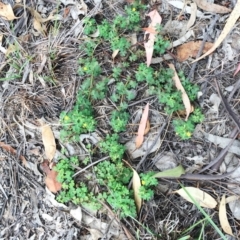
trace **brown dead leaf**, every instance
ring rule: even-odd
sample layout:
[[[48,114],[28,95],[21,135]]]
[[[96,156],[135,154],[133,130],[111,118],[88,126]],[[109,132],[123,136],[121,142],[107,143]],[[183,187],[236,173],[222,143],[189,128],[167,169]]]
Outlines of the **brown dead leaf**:
[[[1,1],[0,3],[0,17],[4,19],[10,21],[18,18],[20,17],[16,17],[13,12],[13,10],[10,4],[3,4]]]
[[[210,1],[204,0],[194,0],[194,1],[197,5],[197,6],[203,10],[213,13],[216,13],[223,14],[231,12],[231,9],[228,8],[223,6],[212,3],[208,2]]]
[[[186,116],[185,120],[187,120],[191,112],[192,108],[190,101],[186,92],[182,85],[180,80],[178,76],[175,68],[173,64],[168,64],[168,65],[174,72],[173,80],[174,80],[176,88],[182,92],[182,98],[186,111]]]
[[[180,62],[186,61],[188,58],[193,57],[195,58],[197,55],[200,48],[202,44],[202,41],[192,41],[185,43],[178,47],[177,48],[177,57]],[[213,45],[213,43],[207,42],[206,42],[204,46],[203,53],[206,53]]]
[[[226,23],[223,30],[222,31],[220,35],[214,44],[207,52],[197,59],[192,62],[193,63],[200,60],[201,59],[207,56],[213,52],[222,42],[231,30],[240,16],[240,0],[238,0]]]
[[[138,130],[138,134],[136,138],[136,148],[138,148],[142,145],[144,137],[144,133],[145,131],[148,118],[149,107],[149,103],[146,104],[148,105],[146,105],[144,110],[142,116],[139,126]]]
[[[4,143],[5,142],[0,142],[0,147],[7,151],[8,152],[14,155],[15,155],[17,154],[16,150],[11,147],[11,146]],[[19,156],[19,158],[23,163],[26,167],[27,166],[27,162],[24,156]]]
[[[55,138],[51,129],[49,125],[44,124],[41,128],[42,132],[42,139],[45,150],[46,157],[47,157],[49,161],[53,161],[52,160],[55,154],[56,150],[56,145]]]
[[[144,47],[146,52],[147,66],[150,66],[153,53],[154,44],[155,38],[155,34],[153,33],[149,33],[148,41],[146,43],[147,37],[148,32],[145,32],[144,39]],[[154,29],[154,31],[157,24],[161,24],[162,19],[157,10],[154,10],[147,14],[151,19],[151,23],[148,28]]]
[[[226,200],[225,195],[223,195],[219,206],[219,218],[220,224],[225,233],[229,234],[229,235],[233,236],[232,230],[227,217],[226,204]]]
[[[57,177],[58,173],[54,170],[49,168],[49,163],[46,159],[41,165],[41,166],[43,170],[46,174],[45,183],[47,187],[51,192],[56,193],[61,190],[61,182],[60,184],[57,180]]]

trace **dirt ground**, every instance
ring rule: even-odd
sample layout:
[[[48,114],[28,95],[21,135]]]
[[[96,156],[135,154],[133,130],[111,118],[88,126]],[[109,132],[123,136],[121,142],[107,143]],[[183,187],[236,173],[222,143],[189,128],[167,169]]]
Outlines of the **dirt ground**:
[[[68,151],[68,156],[83,156],[86,150],[85,145],[109,132],[109,111],[117,107],[108,97],[94,103],[94,109],[98,123],[95,133],[83,134],[77,143],[64,143],[60,137],[60,113],[71,111],[76,101],[76,96],[84,79],[78,72],[80,59],[84,59],[84,42],[88,41],[84,32],[84,19],[90,17],[99,22],[106,20],[110,21],[116,16],[125,14],[124,7],[133,3],[129,0],[45,0],[35,1],[7,0],[0,3],[0,172],[0,239],[61,239],[68,240],[79,239],[83,240],[114,239],[161,239],[165,240],[190,239],[240,239],[240,169],[239,165],[240,147],[240,112],[239,99],[240,73],[236,73],[239,63],[240,41],[240,30],[238,17],[215,51],[193,64],[193,61],[205,53],[220,36],[234,8],[238,6],[240,13],[240,1],[232,0],[203,1],[165,0],[141,1],[146,7],[141,16],[141,28],[147,28],[151,19],[145,15],[156,9],[162,19],[162,36],[171,43],[164,54],[153,55],[150,66],[158,70],[173,63],[177,71],[182,70],[192,83],[198,84],[199,88],[194,106],[200,108],[204,115],[204,121],[196,126],[191,138],[183,141],[176,135],[172,123],[175,116],[167,114],[155,96],[146,94],[147,86],[139,85],[137,89],[137,97],[130,101],[128,108],[130,116],[126,131],[119,132],[120,140],[128,150],[125,154],[125,161],[140,172],[169,170],[181,165],[185,170],[185,175],[177,178],[160,178],[154,190],[154,196],[151,200],[143,202],[137,218],[128,217],[121,219],[107,203],[103,203],[106,211],[94,211],[72,203],[64,204],[57,202],[54,191],[50,191],[46,185],[46,177],[49,173],[43,163],[47,159],[42,130],[42,123],[50,125],[56,144],[53,162],[63,157],[63,145]],[[174,192],[183,187],[192,187],[212,196],[217,204],[212,208],[204,207],[205,215],[192,203]],[[136,118],[148,102],[150,106],[150,130],[141,148],[132,152],[140,117]],[[109,67],[121,61],[122,56],[112,57],[112,52],[108,45],[104,43],[97,53],[98,59],[104,67],[104,74],[108,75]],[[144,52],[144,30],[136,38],[138,48]],[[146,63],[145,54],[139,61]],[[194,45],[189,46],[179,47],[190,42]],[[127,32],[128,37],[132,36],[133,32]],[[136,70],[128,68],[129,73]],[[99,155],[96,161],[103,157]],[[225,195],[227,200],[223,203]]]

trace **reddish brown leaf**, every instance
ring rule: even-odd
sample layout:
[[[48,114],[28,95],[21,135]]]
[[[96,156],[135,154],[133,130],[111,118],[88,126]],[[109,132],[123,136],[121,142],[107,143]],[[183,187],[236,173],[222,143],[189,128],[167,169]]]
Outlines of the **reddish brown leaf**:
[[[58,182],[57,179],[58,172],[52,169],[52,171],[49,167],[49,162],[45,160],[41,165],[41,166],[43,170],[46,174],[45,183],[47,187],[51,192],[56,193],[61,190],[61,183]]]
[[[177,48],[177,55],[178,59],[180,62],[185,61],[190,57],[194,57],[194,59],[197,55],[200,47],[201,47],[202,41],[191,41],[186,43],[185,43],[178,47]],[[207,52],[213,45],[213,43],[206,42],[204,46],[203,53]]]
[[[138,130],[138,134],[136,138],[136,148],[138,148],[142,145],[144,137],[143,138],[145,130],[148,118],[149,107],[149,103],[148,102],[143,112],[141,120],[139,126]]]
[[[16,155],[16,150],[11,147],[11,146],[4,143],[5,142],[0,142],[0,147],[4,149],[14,155]],[[24,156],[19,156],[19,159],[22,161],[25,166],[27,166],[27,162]]]

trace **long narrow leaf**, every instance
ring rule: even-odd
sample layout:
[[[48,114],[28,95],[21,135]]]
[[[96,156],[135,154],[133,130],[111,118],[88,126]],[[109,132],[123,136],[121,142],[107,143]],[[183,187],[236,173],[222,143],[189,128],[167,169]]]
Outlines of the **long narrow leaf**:
[[[138,130],[138,134],[136,138],[136,148],[138,148],[142,145],[144,137],[145,131],[147,125],[149,109],[149,103],[146,104],[148,105],[146,105],[144,110],[142,116],[139,126]]]

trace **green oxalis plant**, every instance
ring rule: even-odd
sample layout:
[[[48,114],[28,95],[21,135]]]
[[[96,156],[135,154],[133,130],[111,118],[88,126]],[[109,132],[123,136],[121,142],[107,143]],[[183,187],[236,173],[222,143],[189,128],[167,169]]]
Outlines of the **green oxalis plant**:
[[[141,33],[141,21],[140,12],[146,8],[136,0],[134,4],[125,7],[126,12],[126,16],[118,16],[114,18],[112,22],[104,20],[99,24],[93,19],[88,18],[84,20],[85,25],[84,32],[87,36],[99,31],[99,38],[88,38],[81,48],[84,49],[85,56],[79,60],[79,67],[78,74],[84,78],[77,96],[76,102],[72,110],[68,112],[62,112],[60,119],[62,125],[61,138],[65,141],[78,141],[80,134],[92,132],[96,129],[97,122],[94,116],[94,102],[109,96],[117,108],[110,113],[110,125],[112,130],[112,134],[106,136],[105,140],[101,141],[98,145],[89,147],[89,153],[93,159],[96,154],[102,154],[107,156],[111,159],[96,164],[93,171],[101,190],[97,192],[87,184],[88,179],[84,180],[72,177],[76,171],[76,166],[81,166],[88,163],[89,157],[81,162],[75,157],[60,160],[56,167],[58,173],[58,179],[62,184],[62,190],[56,198],[61,202],[66,203],[71,201],[76,204],[88,205],[96,209],[101,208],[101,203],[104,199],[116,212],[120,212],[121,217],[131,216],[136,217],[136,210],[132,191],[128,189],[129,182],[132,177],[132,171],[121,161],[126,148],[119,141],[117,133],[125,131],[130,116],[127,110],[129,102],[136,97],[136,90],[139,85],[144,85],[148,87],[149,94],[156,95],[160,103],[168,114],[173,114],[184,108],[181,98],[181,92],[176,89],[172,79],[173,75],[173,71],[168,68],[155,69],[152,67],[147,67],[145,63],[139,63],[145,56],[143,48],[133,50],[130,42],[127,36],[128,33],[136,32]],[[203,121],[203,115],[197,107],[186,122],[179,118],[173,121],[174,128],[178,136],[184,140],[190,138],[194,129],[196,124]],[[112,51],[118,51],[120,56],[117,64],[111,68],[108,72],[104,71],[97,57],[99,53],[98,49],[109,47]],[[140,189],[140,194],[143,200],[147,200],[151,199],[154,193],[152,187],[157,185],[157,180],[151,176],[155,173],[149,172],[140,174],[142,185]],[[199,88],[184,77],[184,74],[180,71],[179,76],[191,102],[195,101]],[[158,31],[154,47],[154,54],[163,54],[170,43],[160,35],[161,26],[156,27]],[[134,72],[127,69],[136,69]]]
[[[125,151],[125,147],[118,143],[118,134],[107,135],[105,140],[101,141],[98,146],[100,152],[109,156],[111,160],[105,160],[94,167],[94,170],[97,182],[101,188],[100,192],[95,192],[82,179],[78,180],[77,175],[74,179],[75,167],[80,165],[78,157],[72,157],[60,160],[54,169],[58,172],[57,180],[62,183],[62,189],[57,198],[58,202],[66,203],[71,202],[95,209],[101,209],[101,201],[106,201],[112,207],[115,212],[119,212],[121,217],[125,217],[129,216],[136,217],[137,214],[132,190],[129,190],[127,186],[132,176],[132,170],[124,165],[122,161],[123,155]],[[151,186],[157,186],[157,179],[152,177],[153,173],[150,172],[145,174],[141,174],[142,180],[142,185],[140,189],[141,198],[148,200],[152,198],[154,193]],[[88,177],[85,181],[94,181],[93,175]]]

